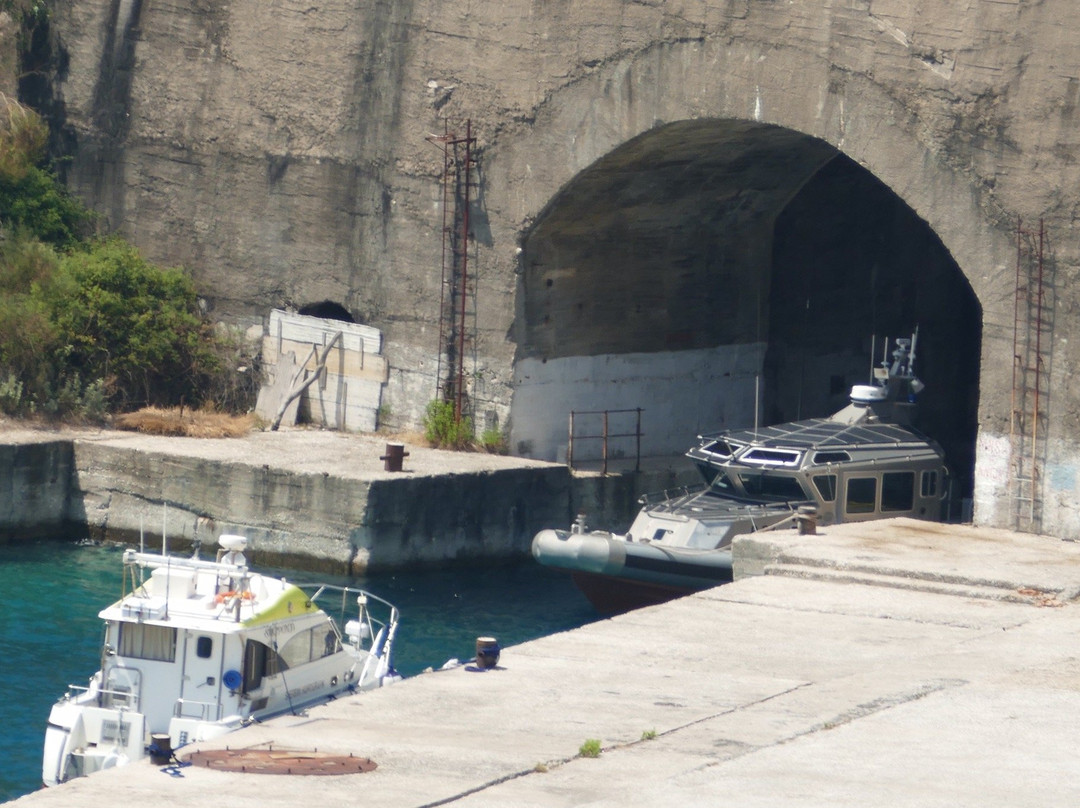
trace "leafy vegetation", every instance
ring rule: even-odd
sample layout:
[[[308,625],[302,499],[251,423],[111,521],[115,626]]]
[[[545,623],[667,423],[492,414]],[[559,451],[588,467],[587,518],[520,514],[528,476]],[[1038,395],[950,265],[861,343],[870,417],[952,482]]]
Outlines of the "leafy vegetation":
[[[125,410],[144,405],[204,405],[236,411],[248,409],[254,396],[253,372],[237,373],[253,366],[238,335],[214,331],[200,314],[194,283],[182,269],[161,269],[144,259],[135,247],[118,238],[89,238],[93,217],[43,165],[48,128],[34,112],[0,95],[0,411],[14,415],[37,415],[78,420],[101,420],[108,409]]]
[[[427,405],[423,422],[425,438],[430,444],[438,448],[463,449],[468,447],[475,441],[471,420],[463,416],[459,421],[455,417],[455,408],[453,402],[435,399]]]
[[[579,750],[579,756],[585,758],[598,758],[602,752],[601,742],[596,739],[587,739],[581,746]]]
[[[481,448],[489,453],[496,454],[507,454],[508,450],[506,438],[502,431],[497,428],[489,428],[482,433],[479,442]]]

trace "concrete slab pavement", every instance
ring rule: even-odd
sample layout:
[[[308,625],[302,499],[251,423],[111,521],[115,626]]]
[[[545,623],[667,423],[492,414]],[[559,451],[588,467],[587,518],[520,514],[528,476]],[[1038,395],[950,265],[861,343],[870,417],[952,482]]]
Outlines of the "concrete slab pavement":
[[[357,754],[374,758],[380,768],[370,773],[329,778],[226,773],[188,767],[171,776],[145,762],[87,778],[17,800],[19,806],[113,806],[126,801],[174,806],[294,806],[303,804],[409,806],[621,806],[895,806],[1073,805],[1080,796],[1080,611],[1074,603],[1023,596],[1018,600],[995,600],[877,585],[765,575],[504,650],[499,670],[480,673],[461,668],[430,674],[241,731],[202,748],[260,746]],[[1003,536],[966,528],[964,543],[934,527],[917,540],[908,525],[901,525],[921,554],[898,564],[910,572],[923,565],[931,577],[951,565],[1020,589],[1032,581],[1067,583],[1072,555],[1068,545],[1047,538],[1017,537],[1016,555],[1032,559],[1009,584],[1010,546]],[[820,538],[838,567],[890,552],[876,526],[866,541],[829,534]],[[599,739],[604,750],[596,760],[577,756],[586,739]]]

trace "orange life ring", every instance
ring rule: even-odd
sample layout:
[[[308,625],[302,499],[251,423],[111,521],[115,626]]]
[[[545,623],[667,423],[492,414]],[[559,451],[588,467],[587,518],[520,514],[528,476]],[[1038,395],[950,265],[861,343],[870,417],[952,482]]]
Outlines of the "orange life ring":
[[[242,592],[229,591],[215,595],[215,603],[220,604],[229,599],[238,597],[244,600],[250,600],[254,598],[253,594],[250,590]]]

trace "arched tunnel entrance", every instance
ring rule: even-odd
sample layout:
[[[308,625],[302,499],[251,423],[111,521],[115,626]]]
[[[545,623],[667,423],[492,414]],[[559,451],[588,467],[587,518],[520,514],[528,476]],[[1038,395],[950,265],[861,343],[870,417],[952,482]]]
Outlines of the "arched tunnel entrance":
[[[789,129],[747,121],[709,119],[666,124],[634,138],[593,163],[562,188],[536,219],[522,245],[511,441],[514,451],[546,459],[564,458],[569,412],[642,408],[642,454],[676,454],[686,450],[699,432],[752,425],[756,411],[763,424],[826,415],[843,407],[850,385],[868,381],[874,336],[880,363],[883,338],[907,335],[919,327],[917,370],[925,384],[917,426],[941,442],[969,497],[976,435],[981,309],[965,277],[930,227],[884,184],[829,144]],[[626,443],[609,449],[616,455],[634,448]]]

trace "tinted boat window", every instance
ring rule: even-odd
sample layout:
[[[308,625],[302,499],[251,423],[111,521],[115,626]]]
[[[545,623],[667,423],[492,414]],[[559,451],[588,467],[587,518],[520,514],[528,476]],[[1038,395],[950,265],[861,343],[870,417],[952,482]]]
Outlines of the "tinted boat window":
[[[724,472],[719,472],[711,483],[711,488],[718,492],[730,494],[736,494],[735,488]]]
[[[798,452],[781,450],[763,449],[754,449],[743,455],[742,460],[745,462],[753,462],[773,464],[796,465],[800,456]]]
[[[813,482],[819,493],[823,501],[830,502],[835,501],[837,492],[836,487],[837,479],[836,475],[829,474],[827,475],[818,475],[812,478]]]
[[[811,499],[796,478],[771,474],[740,474],[739,478],[747,495],[751,497],[779,501]]]
[[[734,454],[734,449],[727,441],[721,440],[716,440],[702,447],[703,451],[725,457],[729,457]]]
[[[835,451],[831,452],[818,452],[814,454],[813,462],[820,465],[832,463],[848,462],[851,459],[849,454],[845,451]]]
[[[847,483],[847,500],[845,508],[846,513],[853,514],[873,513],[875,509],[877,482],[876,478],[868,477],[862,478],[849,479]]]
[[[914,472],[891,472],[882,474],[882,484],[881,507],[882,511],[908,511],[913,509],[914,489]]]
[[[938,474],[936,470],[933,471],[923,471],[921,474],[921,495],[924,497],[936,496],[938,488]]]

